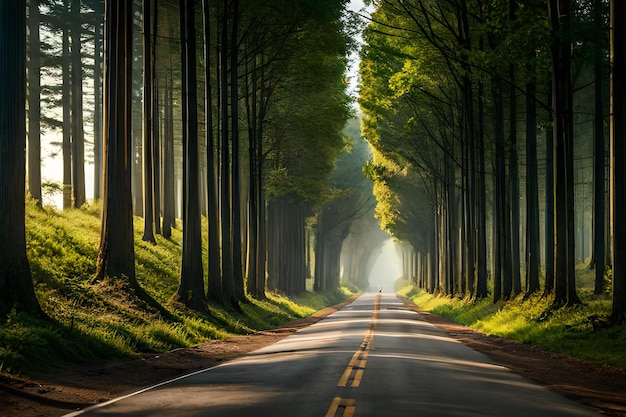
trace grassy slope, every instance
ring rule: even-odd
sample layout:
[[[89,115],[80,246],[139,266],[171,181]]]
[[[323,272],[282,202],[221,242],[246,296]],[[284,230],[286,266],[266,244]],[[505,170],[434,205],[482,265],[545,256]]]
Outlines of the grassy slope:
[[[255,300],[240,305],[240,311],[211,305],[208,312],[201,314],[187,309],[171,299],[178,286],[182,235],[180,229],[174,230],[170,241],[157,235],[157,245],[151,245],[141,241],[143,226],[141,218],[135,221],[136,261],[137,278],[141,286],[163,307],[160,311],[128,295],[126,289],[112,282],[93,284],[100,229],[100,209],[96,206],[84,209],[61,212],[47,208],[42,210],[29,203],[26,220],[28,255],[39,301],[51,320],[46,321],[19,314],[10,315],[7,321],[0,324],[0,372],[23,373],[51,370],[65,363],[84,363],[111,360],[148,352],[161,352],[174,348],[194,345],[210,339],[225,338],[232,334],[246,334],[258,330],[271,328],[294,319],[307,316],[319,309],[345,299],[348,293],[304,294],[291,300],[275,294],[268,294],[268,300],[263,302]]]
[[[610,295],[593,296],[593,272],[581,265],[577,273],[578,292],[583,304],[578,306],[554,308],[551,304],[551,299],[538,294],[527,296],[522,295],[507,302],[493,303],[492,299],[479,300],[461,299],[453,297],[435,296],[406,287],[400,292],[409,297],[424,310],[446,317],[487,334],[500,336],[539,346],[551,351],[626,369],[626,355],[623,350],[626,345],[626,326],[608,326],[608,319],[611,309]]]

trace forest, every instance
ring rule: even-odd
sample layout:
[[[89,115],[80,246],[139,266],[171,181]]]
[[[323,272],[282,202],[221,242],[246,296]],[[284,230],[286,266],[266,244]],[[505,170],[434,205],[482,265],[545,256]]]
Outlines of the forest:
[[[19,62],[1,74],[7,80],[24,79],[5,88],[24,85],[24,89],[2,95],[7,108],[24,108],[3,123],[3,179],[7,192],[19,194],[25,180],[28,197],[41,207],[56,206],[62,210],[81,209],[102,201],[102,224],[96,271],[91,281],[120,280],[140,298],[146,296],[134,266],[133,215],[143,218],[142,240],[157,245],[156,235],[169,240],[173,228],[181,227],[183,236],[179,286],[174,298],[193,310],[204,311],[208,302],[236,306],[248,296],[264,299],[267,290],[296,295],[308,288],[323,291],[339,288],[340,246],[361,213],[373,209],[371,186],[361,171],[368,149],[353,126],[350,139],[343,129],[354,113],[345,73],[356,24],[344,1],[259,2],[219,1],[133,1],[123,2],[34,0],[26,6],[3,6],[4,32],[3,62]],[[4,317],[10,310],[37,312],[41,310],[32,288],[43,277],[32,276],[25,253],[23,196],[3,193],[4,237],[0,311]],[[340,155],[352,165],[348,174],[339,178],[333,172]],[[62,181],[51,180],[41,173],[46,164],[63,171]],[[370,253],[353,253],[355,270]],[[15,36],[26,41],[15,48],[12,41]],[[16,140],[26,131],[26,144]],[[62,163],[50,162],[60,154]],[[13,122],[24,118],[28,126]],[[367,225],[376,229],[373,218]]]
[[[412,1],[374,0],[375,9],[365,33],[365,44],[361,54],[359,104],[363,112],[362,133],[373,149],[373,158],[364,169],[373,183],[377,200],[376,215],[382,227],[397,239],[411,244],[404,261],[405,277],[425,291],[505,301],[524,294],[543,293],[556,306],[581,304],[580,290],[592,297],[609,297],[613,307],[606,322],[621,323],[625,320],[625,303],[622,225],[624,181],[623,79],[624,37],[620,16],[626,16],[620,1],[539,0],[488,2],[478,0]],[[577,269],[583,266],[596,272],[591,286],[577,282]]]
[[[226,0],[31,0],[0,3],[0,237],[0,317],[9,321],[16,313],[50,317],[50,293],[79,309],[91,303],[85,295],[104,282],[161,312],[159,303],[173,303],[203,314],[216,305],[235,308],[275,293],[291,295],[335,290],[344,282],[366,291],[368,273],[387,232],[403,245],[404,279],[427,292],[496,302],[542,292],[556,306],[581,304],[577,267],[596,271],[591,295],[611,300],[606,325],[626,320],[626,227],[624,109],[624,29],[620,26],[626,5],[614,0],[536,0],[500,2],[477,0],[376,0],[365,2],[373,12],[349,12],[347,0],[254,1]],[[57,210],[100,215],[100,226],[91,266],[61,278],[72,285],[61,290],[49,284],[25,225],[39,215],[54,217]],[[179,242],[180,257],[170,301],[147,290],[148,278],[136,253]],[[360,54],[358,111],[347,88],[348,55],[359,48],[356,34],[365,27]],[[62,181],[52,180],[43,173],[52,166],[62,172]]]

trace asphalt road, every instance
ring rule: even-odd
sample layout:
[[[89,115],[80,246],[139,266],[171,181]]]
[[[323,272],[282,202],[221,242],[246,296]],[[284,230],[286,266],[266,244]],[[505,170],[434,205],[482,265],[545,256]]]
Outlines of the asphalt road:
[[[420,315],[404,308],[402,303],[392,294],[367,293],[335,314],[272,345],[254,352],[243,358],[166,383],[67,416],[140,416],[299,417],[464,416],[551,417],[574,416],[599,416],[595,412],[514,374],[505,368],[492,364],[488,358],[447,336],[446,332],[424,321]]]

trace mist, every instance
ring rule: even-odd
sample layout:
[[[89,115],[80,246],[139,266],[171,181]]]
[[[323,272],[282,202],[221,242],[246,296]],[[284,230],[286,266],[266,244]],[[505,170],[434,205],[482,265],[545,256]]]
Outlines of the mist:
[[[369,290],[376,291],[382,290],[384,292],[395,292],[394,285],[397,279],[402,276],[402,259],[400,253],[399,244],[389,237],[381,246],[376,260],[371,270],[368,278],[369,284]]]

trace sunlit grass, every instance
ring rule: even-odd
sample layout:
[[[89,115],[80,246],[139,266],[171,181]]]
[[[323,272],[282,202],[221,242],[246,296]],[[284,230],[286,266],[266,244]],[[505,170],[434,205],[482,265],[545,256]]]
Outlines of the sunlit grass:
[[[151,304],[134,296],[126,287],[118,282],[93,282],[100,234],[100,208],[97,204],[78,210],[61,211],[51,208],[38,209],[31,200],[27,205],[27,250],[38,299],[49,320],[13,313],[0,326],[0,372],[25,373],[52,370],[68,363],[84,363],[99,362],[192,346],[214,339],[223,339],[236,334],[247,334],[274,327],[308,315],[329,305],[342,301],[353,293],[348,290],[320,294],[304,293],[292,299],[270,292],[264,301],[251,299],[235,308],[209,304],[207,310],[201,313],[189,310],[172,298],[178,286],[182,248],[181,228],[173,229],[170,240],[156,234],[157,245],[142,241],[143,219],[135,218],[135,244],[136,274],[139,284],[156,303]],[[207,260],[205,248],[203,254],[206,279]]]
[[[598,296],[593,295],[593,272],[584,266],[580,266],[577,273],[578,293],[583,301],[583,305],[554,307],[551,297],[545,297],[541,293],[529,295],[523,294],[506,302],[493,303],[492,298],[479,300],[431,294],[406,287],[399,292],[411,298],[414,303],[424,310],[449,318],[458,323],[469,326],[486,334],[499,336],[542,347],[548,350],[598,362],[604,364],[626,368],[626,356],[623,352],[626,345],[626,326],[607,326],[611,308],[610,296],[606,295]]]

